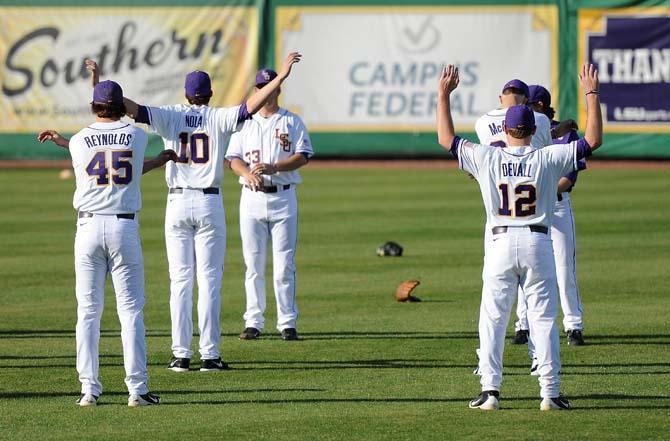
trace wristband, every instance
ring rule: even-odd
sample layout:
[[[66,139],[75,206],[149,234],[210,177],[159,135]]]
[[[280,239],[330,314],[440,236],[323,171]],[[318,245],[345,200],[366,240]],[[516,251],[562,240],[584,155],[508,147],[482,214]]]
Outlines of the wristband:
[[[589,96],[587,95],[592,94],[599,95],[599,91],[597,90],[592,90],[590,91],[586,93],[585,92],[585,96]]]

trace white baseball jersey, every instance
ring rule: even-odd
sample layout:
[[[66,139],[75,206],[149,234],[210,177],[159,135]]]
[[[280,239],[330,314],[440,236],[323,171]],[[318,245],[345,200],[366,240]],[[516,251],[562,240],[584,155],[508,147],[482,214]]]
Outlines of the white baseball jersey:
[[[142,205],[141,201],[140,184],[147,141],[146,133],[133,125],[120,121],[113,122],[97,122],[83,129],[71,138],[69,147],[76,179],[76,188],[72,204],[76,210],[98,214],[112,214],[133,213],[139,211]]]
[[[507,145],[507,140],[504,128],[504,122],[507,109],[495,109],[480,117],[475,124],[475,129],[481,145],[493,145],[499,147]],[[536,131],[531,140],[531,146],[539,148],[552,144],[551,131],[551,123],[547,116],[538,112],[534,112],[536,127]]]
[[[285,109],[279,109],[276,113],[266,118],[257,113],[249,120],[245,121],[242,128],[232,136],[226,154],[227,159],[239,158],[250,165],[261,163],[274,163],[287,158],[297,153],[304,153],[309,159],[313,154],[312,145],[306,127],[298,116]],[[302,183],[298,170],[277,172],[273,175],[262,175],[264,186],[269,186]],[[240,177],[239,182],[245,184],[244,178]]]
[[[460,168],[474,176],[479,184],[487,216],[488,227],[538,225],[551,226],[552,216],[554,210],[558,182],[561,177],[577,169],[577,142],[561,145],[553,145],[540,149],[531,146],[523,147],[495,147],[476,144],[457,137],[452,151],[457,154]]]
[[[179,104],[173,106],[147,107],[150,124],[154,131],[164,139],[165,148],[174,150],[180,158],[175,162],[171,161],[166,164],[166,179],[168,187],[199,188],[219,187],[223,176],[224,149],[228,142],[230,135],[237,127],[240,106],[225,108],[216,108],[205,106]]]

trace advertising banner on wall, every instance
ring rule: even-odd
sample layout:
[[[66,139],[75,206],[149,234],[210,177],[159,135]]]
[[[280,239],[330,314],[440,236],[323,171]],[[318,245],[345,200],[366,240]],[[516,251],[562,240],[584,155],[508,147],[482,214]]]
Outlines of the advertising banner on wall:
[[[599,9],[584,9],[579,11],[579,29],[580,55],[577,62],[587,59],[598,66],[601,85],[600,91],[606,132],[670,132],[670,11],[667,7],[659,8],[632,8],[611,10]],[[580,99],[580,118],[584,126],[586,116],[583,104]]]
[[[460,67],[461,83],[451,101],[458,130],[472,131],[477,117],[498,106],[502,86],[510,79],[519,78],[531,84],[542,84],[558,94],[557,10],[555,6],[539,6],[443,7],[402,6],[392,7],[328,7],[324,6],[280,7],[276,8],[275,35],[275,58],[279,61],[287,51],[298,49],[304,53],[304,60],[284,88],[283,105],[301,114],[313,132],[417,132],[434,130],[438,79],[442,65],[455,64]]]
[[[0,29],[0,77],[2,89],[0,107],[3,117],[0,133],[33,133],[45,128],[55,128],[64,132],[74,132],[91,122],[92,117],[89,110],[92,92],[89,76],[84,67],[84,59],[91,58],[98,62],[102,79],[111,79],[121,83],[126,96],[140,103],[155,105],[184,103],[184,77],[191,70],[205,70],[211,75],[214,94],[212,105],[234,105],[247,93],[257,66],[258,16],[256,7],[231,6],[225,7],[200,7],[72,7],[42,8],[0,7],[3,25]]]

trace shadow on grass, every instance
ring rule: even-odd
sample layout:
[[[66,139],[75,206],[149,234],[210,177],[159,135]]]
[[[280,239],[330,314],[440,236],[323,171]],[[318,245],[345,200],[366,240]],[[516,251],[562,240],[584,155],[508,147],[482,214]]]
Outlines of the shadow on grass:
[[[313,388],[264,388],[262,389],[233,389],[211,390],[162,390],[156,394],[172,394],[176,395],[183,394],[222,394],[245,393],[268,393],[291,392],[323,392],[327,389]],[[79,397],[80,392],[0,392],[0,399],[44,398],[63,397]],[[104,391],[103,396],[128,396],[128,391]]]

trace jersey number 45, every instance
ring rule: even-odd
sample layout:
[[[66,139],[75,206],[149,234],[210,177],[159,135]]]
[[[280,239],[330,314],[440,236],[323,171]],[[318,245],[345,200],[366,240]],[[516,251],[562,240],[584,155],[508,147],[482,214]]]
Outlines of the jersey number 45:
[[[180,145],[177,153],[178,155],[177,163],[189,163],[189,161],[196,164],[204,164],[209,162],[210,156],[209,136],[205,133],[195,133],[181,132],[179,135]]]
[[[103,150],[97,151],[87,166],[86,171],[90,177],[96,176],[96,184],[101,186],[110,184],[110,175],[109,164],[113,171],[111,175],[113,184],[122,185],[126,185],[130,183],[132,179],[132,165],[131,161],[133,152],[129,150],[122,150],[112,151]]]

